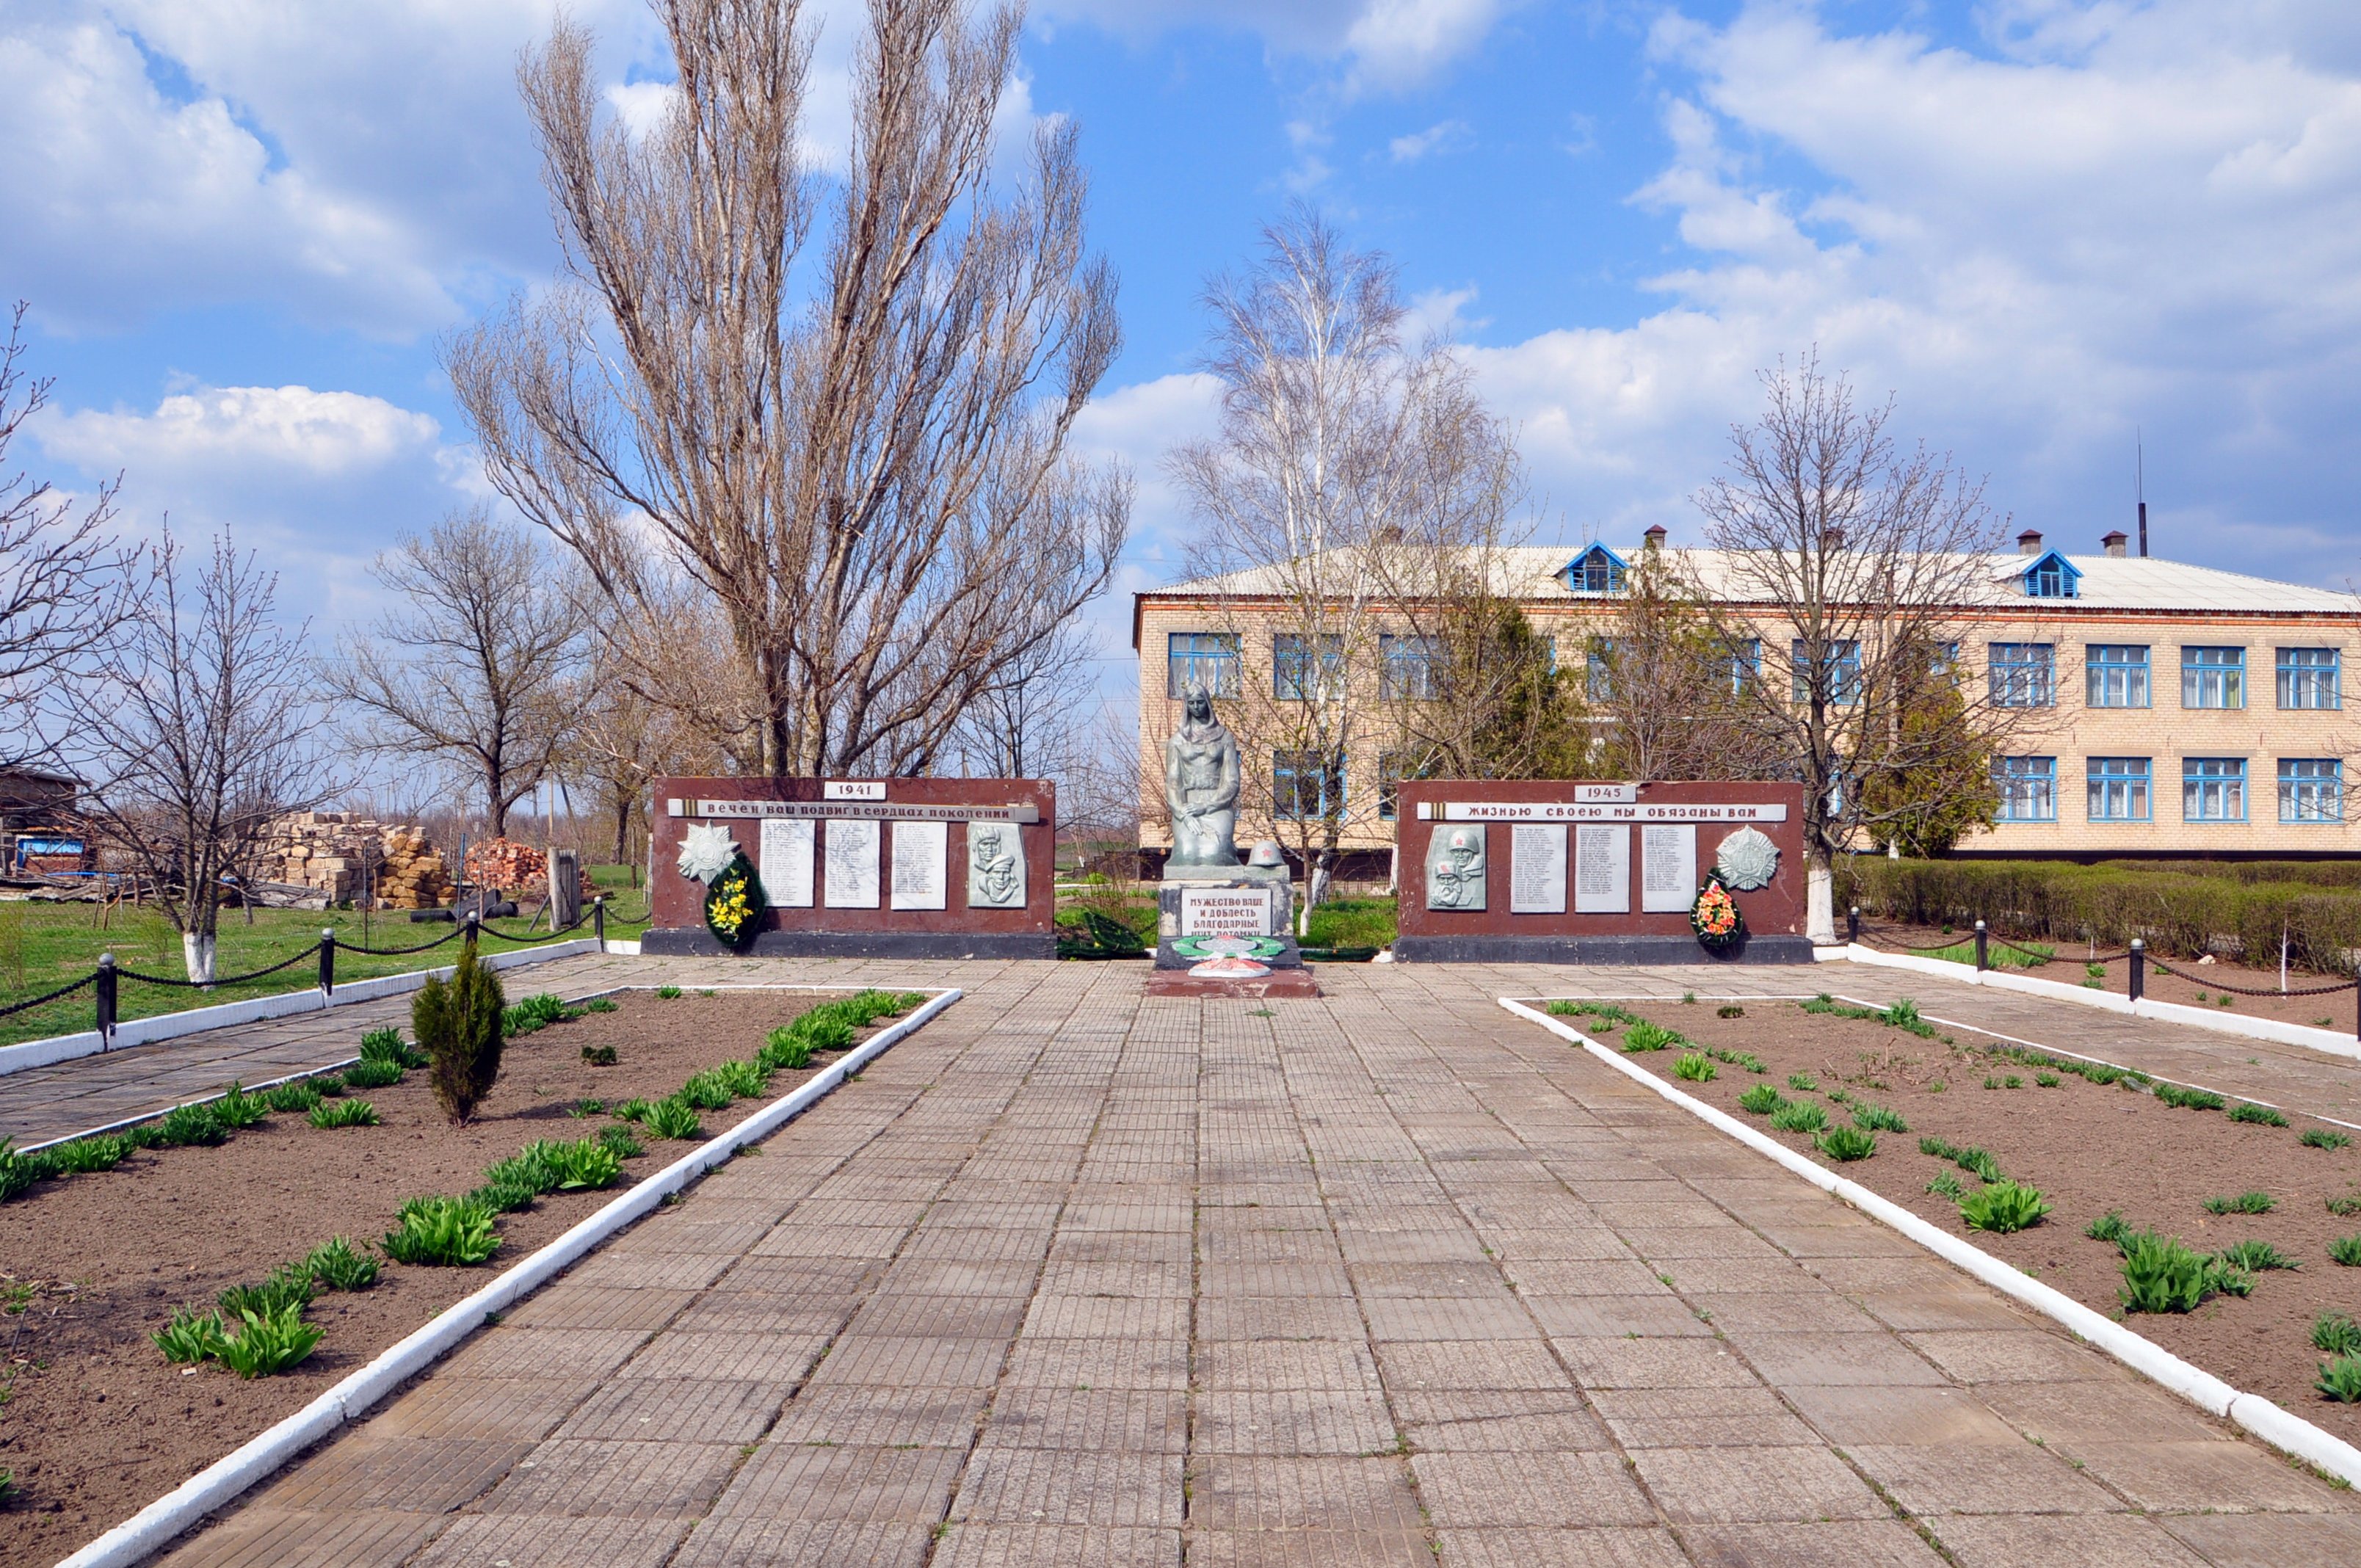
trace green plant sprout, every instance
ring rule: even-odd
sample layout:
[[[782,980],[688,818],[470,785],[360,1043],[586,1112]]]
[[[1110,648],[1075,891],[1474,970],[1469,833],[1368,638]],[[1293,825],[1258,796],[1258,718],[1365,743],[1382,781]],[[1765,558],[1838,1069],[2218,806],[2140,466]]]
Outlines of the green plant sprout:
[[[1713,1080],[1716,1076],[1716,1065],[1708,1058],[1699,1052],[1689,1052],[1682,1055],[1675,1060],[1671,1071],[1675,1078],[1701,1083]]]
[[[2347,1146],[2351,1142],[2350,1135],[2321,1127],[2307,1128],[2299,1137],[2299,1145],[2328,1151]]]
[[[2004,1179],[1991,1183],[1960,1200],[1961,1217],[1970,1229],[2004,1234],[2022,1231],[2040,1222],[2052,1209],[2037,1189]]]

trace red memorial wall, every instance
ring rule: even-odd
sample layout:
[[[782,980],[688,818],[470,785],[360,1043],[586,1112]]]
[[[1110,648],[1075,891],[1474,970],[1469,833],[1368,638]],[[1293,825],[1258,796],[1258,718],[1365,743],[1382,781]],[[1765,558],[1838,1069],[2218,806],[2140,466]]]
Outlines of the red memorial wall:
[[[723,831],[757,873],[767,905],[737,950],[756,954],[932,958],[1054,956],[1055,784],[1049,781],[971,779],[801,780],[674,777],[654,781],[652,815],[652,922],[642,950],[653,953],[719,953],[730,950],[708,928],[705,882],[681,869],[684,848],[711,850]]]
[[[1402,783],[1398,811],[1400,912],[1395,955],[1400,960],[1641,963],[1807,961],[1800,785],[1752,781],[1623,784],[1602,781],[1424,781]],[[1708,880],[1720,882],[1743,920],[1743,938],[1719,947],[1698,938],[1691,913]]]

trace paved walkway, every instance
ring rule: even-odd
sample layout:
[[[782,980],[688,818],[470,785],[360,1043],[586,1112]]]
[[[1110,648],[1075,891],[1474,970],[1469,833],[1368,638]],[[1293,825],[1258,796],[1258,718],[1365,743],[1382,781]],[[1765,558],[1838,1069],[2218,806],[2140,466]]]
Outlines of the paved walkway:
[[[354,1430],[303,1461],[170,1557],[193,1564],[995,1564],[1609,1565],[2002,1563],[2276,1563],[2361,1559],[2361,1508],[1495,1005],[1500,992],[1567,991],[1566,971],[1429,968],[1323,969],[1326,1000],[1257,1003],[1143,999],[1138,966],[1036,963],[973,977],[970,996],[790,1128],[594,1255]]]

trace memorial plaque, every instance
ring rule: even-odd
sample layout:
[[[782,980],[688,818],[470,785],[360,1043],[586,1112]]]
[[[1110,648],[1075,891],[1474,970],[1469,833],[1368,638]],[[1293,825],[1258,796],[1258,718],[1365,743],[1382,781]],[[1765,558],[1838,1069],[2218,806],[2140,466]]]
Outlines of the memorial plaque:
[[[1180,891],[1180,936],[1256,937],[1276,935],[1274,888],[1207,888],[1185,886]]]
[[[1564,824],[1517,823],[1511,827],[1510,906],[1512,914],[1564,914],[1566,908],[1567,829]]]
[[[947,895],[948,824],[940,821],[896,821],[892,824],[891,904],[894,909],[945,909]]]
[[[874,819],[828,818],[825,823],[825,858],[824,886],[826,905],[836,908],[877,908],[880,903],[879,871],[880,827]]]
[[[1481,827],[1437,825],[1431,835],[1426,863],[1426,908],[1439,911],[1482,912],[1488,907],[1487,830]]]
[[[759,852],[759,873],[766,901],[774,906],[806,908],[813,906],[815,871],[815,824],[809,820],[766,818],[761,820]]]
[[[1576,828],[1575,869],[1576,913],[1630,913],[1630,828],[1620,825],[1611,827],[1585,825]]]
[[[1019,829],[1014,823],[975,822],[967,827],[968,872],[967,880],[967,904],[970,908],[1022,908],[1027,903],[1027,872]]]
[[[1642,826],[1642,908],[1643,912],[1688,912],[1697,894],[1697,829],[1692,825],[1668,826]]]

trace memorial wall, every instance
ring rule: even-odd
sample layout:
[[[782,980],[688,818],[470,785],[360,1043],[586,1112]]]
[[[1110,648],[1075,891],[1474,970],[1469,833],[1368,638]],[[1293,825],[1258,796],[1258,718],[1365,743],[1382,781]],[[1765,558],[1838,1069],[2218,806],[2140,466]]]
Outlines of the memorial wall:
[[[1427,781],[1402,783],[1398,810],[1400,906],[1395,956],[1399,960],[1606,962],[1808,961],[1799,785],[1737,781],[1633,784],[1605,781]]]
[[[652,814],[652,922],[642,944],[644,952],[931,958],[1054,956],[1055,785],[1049,781],[953,779],[803,780],[665,778],[655,781]]]

